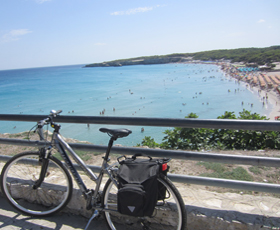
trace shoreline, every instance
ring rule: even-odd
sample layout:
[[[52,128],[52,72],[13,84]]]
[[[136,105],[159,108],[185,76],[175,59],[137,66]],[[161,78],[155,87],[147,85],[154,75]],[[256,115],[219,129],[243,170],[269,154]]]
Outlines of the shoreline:
[[[273,91],[269,91],[268,93],[270,100],[272,100],[273,107],[272,111],[269,116],[270,120],[274,120],[276,116],[280,116],[280,93],[279,93],[274,89]],[[276,75],[280,76],[280,71],[276,72],[271,72],[267,73],[268,76],[275,75]]]
[[[280,94],[274,91],[269,91],[271,92],[267,92],[268,98],[268,99],[272,105],[273,106],[272,110],[267,118],[269,118],[271,120],[275,120],[275,117],[280,116],[280,103],[278,103],[280,100],[279,95]]]
[[[277,89],[280,85],[276,84],[272,85],[271,83],[266,80],[264,80],[265,85],[261,85],[260,81],[258,80],[266,79],[267,76],[271,81],[271,77],[272,77],[276,76],[280,78],[280,72],[279,70],[270,72],[262,71],[243,72],[239,71],[236,67],[231,64],[227,63],[218,63],[219,66],[221,66],[221,71],[222,71],[228,76],[238,81],[241,81],[245,83],[247,87],[249,87],[254,91],[256,90],[261,100],[262,102],[263,100],[263,105],[270,103],[272,106],[272,111],[266,117],[270,119],[268,120],[274,121],[276,116],[280,116],[280,93]]]

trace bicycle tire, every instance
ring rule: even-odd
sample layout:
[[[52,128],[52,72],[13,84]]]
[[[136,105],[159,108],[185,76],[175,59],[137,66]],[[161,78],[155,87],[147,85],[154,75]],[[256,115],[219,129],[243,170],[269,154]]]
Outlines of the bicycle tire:
[[[1,188],[2,192],[12,206],[23,213],[32,216],[47,216],[55,213],[64,208],[71,199],[73,187],[72,179],[68,171],[62,163],[56,158],[52,156],[49,157],[49,165],[44,180],[38,189],[34,189],[33,186],[35,181],[39,179],[41,168],[41,164],[39,157],[40,155],[38,151],[31,151],[20,153],[11,158],[5,165],[2,170],[1,177]]]
[[[169,179],[165,176],[161,175],[157,180],[164,185],[167,190],[170,197],[164,201],[158,201],[153,214],[152,217],[136,217],[124,215],[120,214],[117,210],[117,193],[118,189],[110,178],[105,184],[102,198],[102,203],[103,207],[115,210],[114,212],[104,212],[104,216],[110,229],[114,230],[119,229],[135,230],[138,229],[173,230],[185,230],[187,225],[187,218],[186,209],[182,197],[177,189]]]

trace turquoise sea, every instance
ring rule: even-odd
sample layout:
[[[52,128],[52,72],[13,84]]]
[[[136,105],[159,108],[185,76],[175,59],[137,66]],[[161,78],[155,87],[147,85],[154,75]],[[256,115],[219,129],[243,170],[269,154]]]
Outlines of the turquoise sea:
[[[272,108],[271,104],[264,107],[257,93],[249,88],[243,82],[239,83],[224,74],[218,66],[210,64],[166,64],[164,65],[139,65],[135,66],[84,68],[80,65],[39,68],[28,69],[6,70],[0,71],[0,114],[43,114],[48,115],[50,110],[63,110],[63,115],[109,116],[183,118],[193,111],[202,119],[213,119],[227,111],[234,111],[237,115],[243,108],[264,115],[268,115]],[[99,133],[98,129],[107,125],[97,125],[91,124],[89,128],[84,124],[67,124],[63,123],[61,132],[64,136],[91,142],[95,144],[107,144],[108,138],[106,134]],[[129,137],[118,140],[117,143],[128,146],[139,144],[145,136],[153,136],[157,142],[161,142],[164,135],[162,132],[168,128],[144,127],[145,131],[141,133],[141,127],[134,126],[128,127],[134,132]],[[24,122],[14,122],[0,121],[0,133],[16,133],[29,130],[36,123]],[[99,114],[104,110],[104,115]]]

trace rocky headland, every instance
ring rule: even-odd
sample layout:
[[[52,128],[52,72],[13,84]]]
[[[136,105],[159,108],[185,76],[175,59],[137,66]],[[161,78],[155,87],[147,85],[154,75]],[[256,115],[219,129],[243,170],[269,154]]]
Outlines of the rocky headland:
[[[270,46],[272,47],[258,48],[247,48],[216,50],[207,51],[192,53],[177,53],[165,55],[144,56],[140,57],[126,59],[122,59],[111,61],[106,62],[89,64],[84,67],[106,67],[115,66],[144,65],[159,64],[176,63],[192,61],[198,62],[201,61],[222,62],[226,60],[233,62],[242,62],[247,65],[264,66],[268,69],[272,69],[276,66],[272,62],[280,62],[280,46]]]
[[[116,67],[134,65],[145,65],[158,64],[177,63],[189,61],[192,58],[178,57],[156,57],[152,58],[138,58],[130,59],[118,60],[106,62],[89,64],[84,67]]]

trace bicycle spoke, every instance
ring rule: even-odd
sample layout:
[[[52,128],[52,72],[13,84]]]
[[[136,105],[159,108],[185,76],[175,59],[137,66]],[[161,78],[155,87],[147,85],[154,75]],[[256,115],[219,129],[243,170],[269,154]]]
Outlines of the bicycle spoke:
[[[27,214],[32,215],[48,215],[58,211],[66,205],[71,198],[72,190],[72,181],[69,174],[59,161],[54,158],[50,158],[50,164],[44,179],[40,186],[34,190],[33,186],[40,176],[41,168],[41,163],[39,160],[39,152],[26,152],[28,153],[23,153],[16,156],[4,167],[1,175],[2,179],[2,190],[9,201],[14,207]]]

